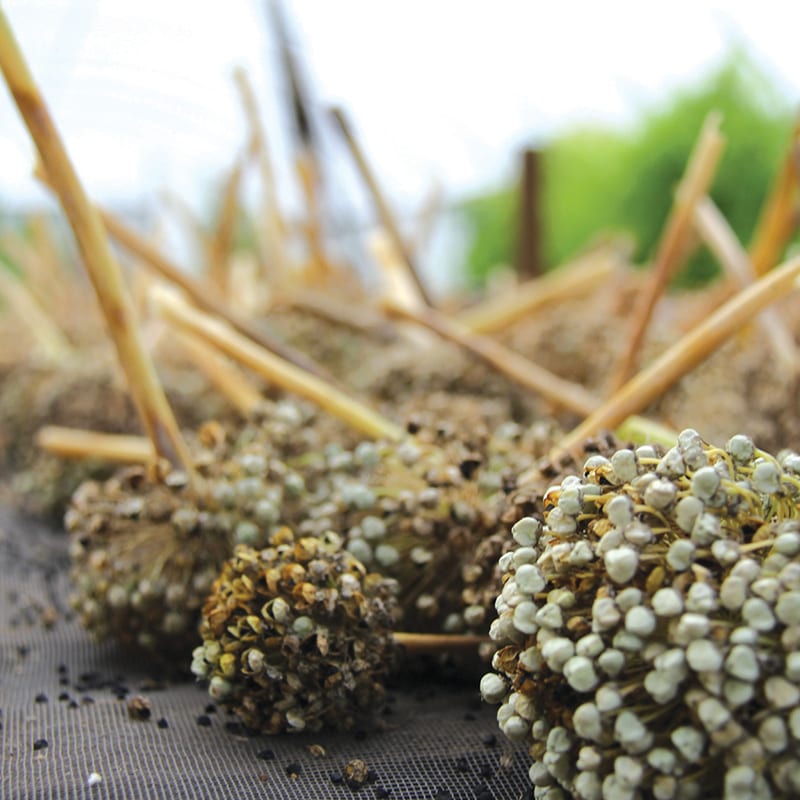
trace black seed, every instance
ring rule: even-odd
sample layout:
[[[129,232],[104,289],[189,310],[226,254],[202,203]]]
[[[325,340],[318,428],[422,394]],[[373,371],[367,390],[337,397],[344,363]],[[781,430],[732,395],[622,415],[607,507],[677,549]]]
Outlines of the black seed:
[[[57,671],[62,674],[67,673],[68,669],[66,665],[62,663],[58,665]]]
[[[166,719],[162,717],[157,722],[157,726],[161,729],[165,729],[169,727],[168,723]]]
[[[68,704],[68,708],[73,709],[79,708],[79,704],[76,700],[72,699],[74,700],[70,700]]]
[[[39,738],[41,739],[36,739],[33,743],[33,750],[36,751],[46,748],[50,745],[47,740],[43,738]]]
[[[457,772],[461,773],[465,773],[469,771],[468,762],[466,757],[462,756],[456,760],[455,768]]]
[[[390,797],[390,790],[386,789],[381,786],[377,786],[374,791],[374,795],[377,800],[385,800]]]
[[[63,677],[59,679],[59,685],[64,686],[68,686],[69,684],[69,680],[67,677]]]
[[[205,713],[209,714],[218,712],[217,711],[217,707],[214,703],[210,703],[204,708]]]
[[[48,698],[46,694],[44,693],[40,693],[36,695],[35,700],[36,703],[46,703],[48,702]]]
[[[295,762],[293,762],[286,766],[286,774],[290,777],[296,777],[301,773],[302,769],[300,765]]]
[[[485,746],[490,747],[494,747],[497,743],[497,738],[495,734],[487,734],[482,738],[482,742]]]
[[[337,785],[343,784],[344,780],[342,774],[338,773],[331,773],[330,776],[331,782]]]
[[[261,750],[256,754],[259,759],[266,761],[270,761],[275,759],[275,755],[272,749],[267,748]]]
[[[61,701],[66,701],[70,699],[69,693],[65,692],[61,692],[58,696],[58,700]]]
[[[465,479],[470,480],[481,463],[481,459],[475,455],[464,459],[459,465],[459,469],[462,475]]]
[[[88,705],[94,704],[94,702],[95,702],[93,697],[89,695],[84,695],[81,699],[81,703]]]
[[[452,800],[452,794],[447,790],[442,788],[438,788],[434,797],[434,800]]]
[[[489,788],[485,783],[482,783],[473,788],[476,800],[494,800],[494,797]]]
[[[415,420],[409,420],[406,425],[406,429],[409,434],[413,435],[419,432],[420,428],[419,422]]]
[[[197,717],[196,720],[197,725],[204,727],[208,727],[211,726],[212,722],[210,717],[204,714]]]
[[[226,731],[232,735],[239,736],[244,736],[248,733],[242,723],[234,721],[225,721],[225,727]]]

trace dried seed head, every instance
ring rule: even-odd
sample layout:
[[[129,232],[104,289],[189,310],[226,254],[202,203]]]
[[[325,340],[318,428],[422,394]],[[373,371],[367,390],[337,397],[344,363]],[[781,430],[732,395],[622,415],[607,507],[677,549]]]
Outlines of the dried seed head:
[[[796,793],[793,776],[800,776],[800,577],[800,480],[783,465],[791,463],[785,453],[779,461],[754,447],[748,437],[733,437],[726,451],[704,444],[695,431],[684,431],[677,446],[660,460],[655,450],[637,449],[635,475],[624,472],[630,456],[588,459],[582,472],[549,489],[548,497],[581,496],[583,505],[572,532],[564,525],[564,508],[556,502],[544,505],[535,537],[536,560],[505,558],[502,562],[504,593],[492,631],[500,652],[492,664],[498,674],[483,677],[484,698],[501,704],[497,718],[511,721],[521,705],[536,768],[530,771],[538,786],[558,789],[573,796],[607,798],[646,796],[666,798],[709,796],[786,797]],[[506,722],[516,736],[522,735],[523,725]],[[566,592],[571,599],[569,605],[554,602]]]

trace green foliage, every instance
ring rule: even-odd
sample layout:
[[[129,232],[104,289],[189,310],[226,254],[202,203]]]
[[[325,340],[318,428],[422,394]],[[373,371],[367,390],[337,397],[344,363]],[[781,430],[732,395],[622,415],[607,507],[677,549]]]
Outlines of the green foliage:
[[[626,130],[587,128],[567,133],[547,145],[543,152],[542,216],[545,260],[549,266],[564,262],[601,232],[617,229],[633,233],[637,243],[637,260],[647,260],[652,254],[669,211],[675,189],[707,113],[714,108],[722,112],[727,145],[710,193],[743,243],[749,242],[762,204],[786,148],[792,128],[792,112],[753,63],[736,51],[699,86],[680,90],[662,104],[641,110],[637,124]],[[469,279],[479,285],[497,263],[514,263],[517,219],[517,189],[508,189],[467,201],[462,208],[471,236],[467,267]],[[685,286],[702,284],[717,273],[717,264],[705,249],[698,251],[677,281]]]

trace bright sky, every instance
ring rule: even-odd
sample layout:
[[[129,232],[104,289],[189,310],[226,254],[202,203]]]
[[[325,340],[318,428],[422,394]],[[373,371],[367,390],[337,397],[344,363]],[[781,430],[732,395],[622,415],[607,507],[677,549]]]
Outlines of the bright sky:
[[[417,205],[435,180],[442,183],[451,197],[495,181],[507,172],[519,146],[581,119],[625,120],[638,105],[656,100],[668,87],[687,80],[724,54],[728,42],[743,41],[790,98],[800,98],[796,35],[800,25],[800,6],[785,2],[713,1],[646,3],[635,0],[596,2],[545,2],[507,0],[285,0],[295,42],[304,48],[311,85],[320,102],[344,104],[384,186],[399,205]],[[276,49],[265,24],[265,0],[136,0],[6,0],[4,7],[92,195],[105,200],[142,199],[166,187],[198,206],[210,181],[230,165],[245,136],[242,117],[230,75],[235,64],[245,66],[260,92],[266,124],[279,161],[285,122],[276,95]],[[29,177],[32,149],[6,93],[0,94],[0,205],[43,197]]]

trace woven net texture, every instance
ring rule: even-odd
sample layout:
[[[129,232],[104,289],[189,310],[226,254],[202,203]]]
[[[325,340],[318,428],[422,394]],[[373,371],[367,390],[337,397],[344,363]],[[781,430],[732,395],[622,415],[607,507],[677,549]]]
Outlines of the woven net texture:
[[[164,680],[106,643],[97,643],[78,626],[67,605],[69,587],[66,534],[0,509],[0,798],[135,798],[142,800],[193,798],[243,798],[295,799],[351,798],[513,800],[531,797],[526,750],[510,745],[497,730],[493,709],[481,704],[473,681],[430,682],[425,676],[390,690],[376,726],[350,733],[252,737],[245,734],[235,717],[213,704],[204,689],[194,683]],[[366,783],[350,786],[344,779],[346,765],[357,758],[365,762],[369,771]],[[127,701],[138,694],[148,700],[151,714],[145,721],[130,718]]]

